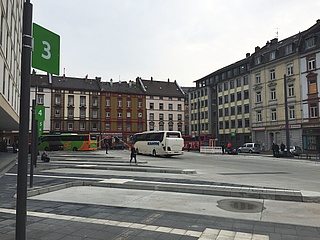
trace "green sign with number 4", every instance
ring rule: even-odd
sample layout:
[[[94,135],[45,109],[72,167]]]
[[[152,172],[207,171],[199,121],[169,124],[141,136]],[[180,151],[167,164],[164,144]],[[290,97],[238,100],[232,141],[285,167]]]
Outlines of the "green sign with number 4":
[[[59,75],[60,49],[60,36],[34,23],[33,22],[33,27],[34,49],[32,55],[32,67],[50,73],[54,74]]]

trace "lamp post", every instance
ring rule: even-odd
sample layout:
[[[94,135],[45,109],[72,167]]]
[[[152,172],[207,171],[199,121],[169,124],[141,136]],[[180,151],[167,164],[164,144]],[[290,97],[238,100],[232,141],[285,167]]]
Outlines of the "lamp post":
[[[285,154],[290,154],[290,142],[289,123],[288,110],[287,93],[287,83],[286,74],[284,74],[284,99],[285,115],[285,123],[286,135],[286,139],[287,153]]]

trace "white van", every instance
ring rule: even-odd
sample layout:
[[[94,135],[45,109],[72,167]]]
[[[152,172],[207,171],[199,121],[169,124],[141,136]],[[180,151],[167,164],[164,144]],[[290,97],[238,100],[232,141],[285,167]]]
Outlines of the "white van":
[[[243,144],[240,148],[239,146],[238,151],[240,153],[260,153],[261,149],[261,145],[256,143],[247,143]]]

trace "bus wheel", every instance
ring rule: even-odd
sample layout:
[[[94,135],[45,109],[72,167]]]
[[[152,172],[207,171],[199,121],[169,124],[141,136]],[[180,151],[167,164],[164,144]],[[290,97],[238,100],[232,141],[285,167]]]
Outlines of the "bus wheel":
[[[74,146],[73,151],[76,151],[79,150],[75,147]]]
[[[158,154],[156,154],[156,150],[154,149],[152,153],[152,154],[154,157]]]

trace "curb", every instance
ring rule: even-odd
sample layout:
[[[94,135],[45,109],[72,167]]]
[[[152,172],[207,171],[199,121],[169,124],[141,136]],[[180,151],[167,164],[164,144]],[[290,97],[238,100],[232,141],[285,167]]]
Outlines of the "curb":
[[[104,187],[113,188],[144,190],[158,191],[173,192],[194,194],[218,196],[233,197],[249,198],[262,199],[286,201],[303,202],[309,202],[320,203],[320,194],[316,196],[315,195],[305,196],[302,195],[301,191],[295,190],[276,189],[258,188],[239,187],[208,185],[203,186],[199,185],[174,184],[145,182],[134,181],[130,181],[123,183],[94,182],[81,181],[77,182],[71,182],[43,188],[29,190],[26,197],[30,197],[63,189],[71,187],[86,186]]]

